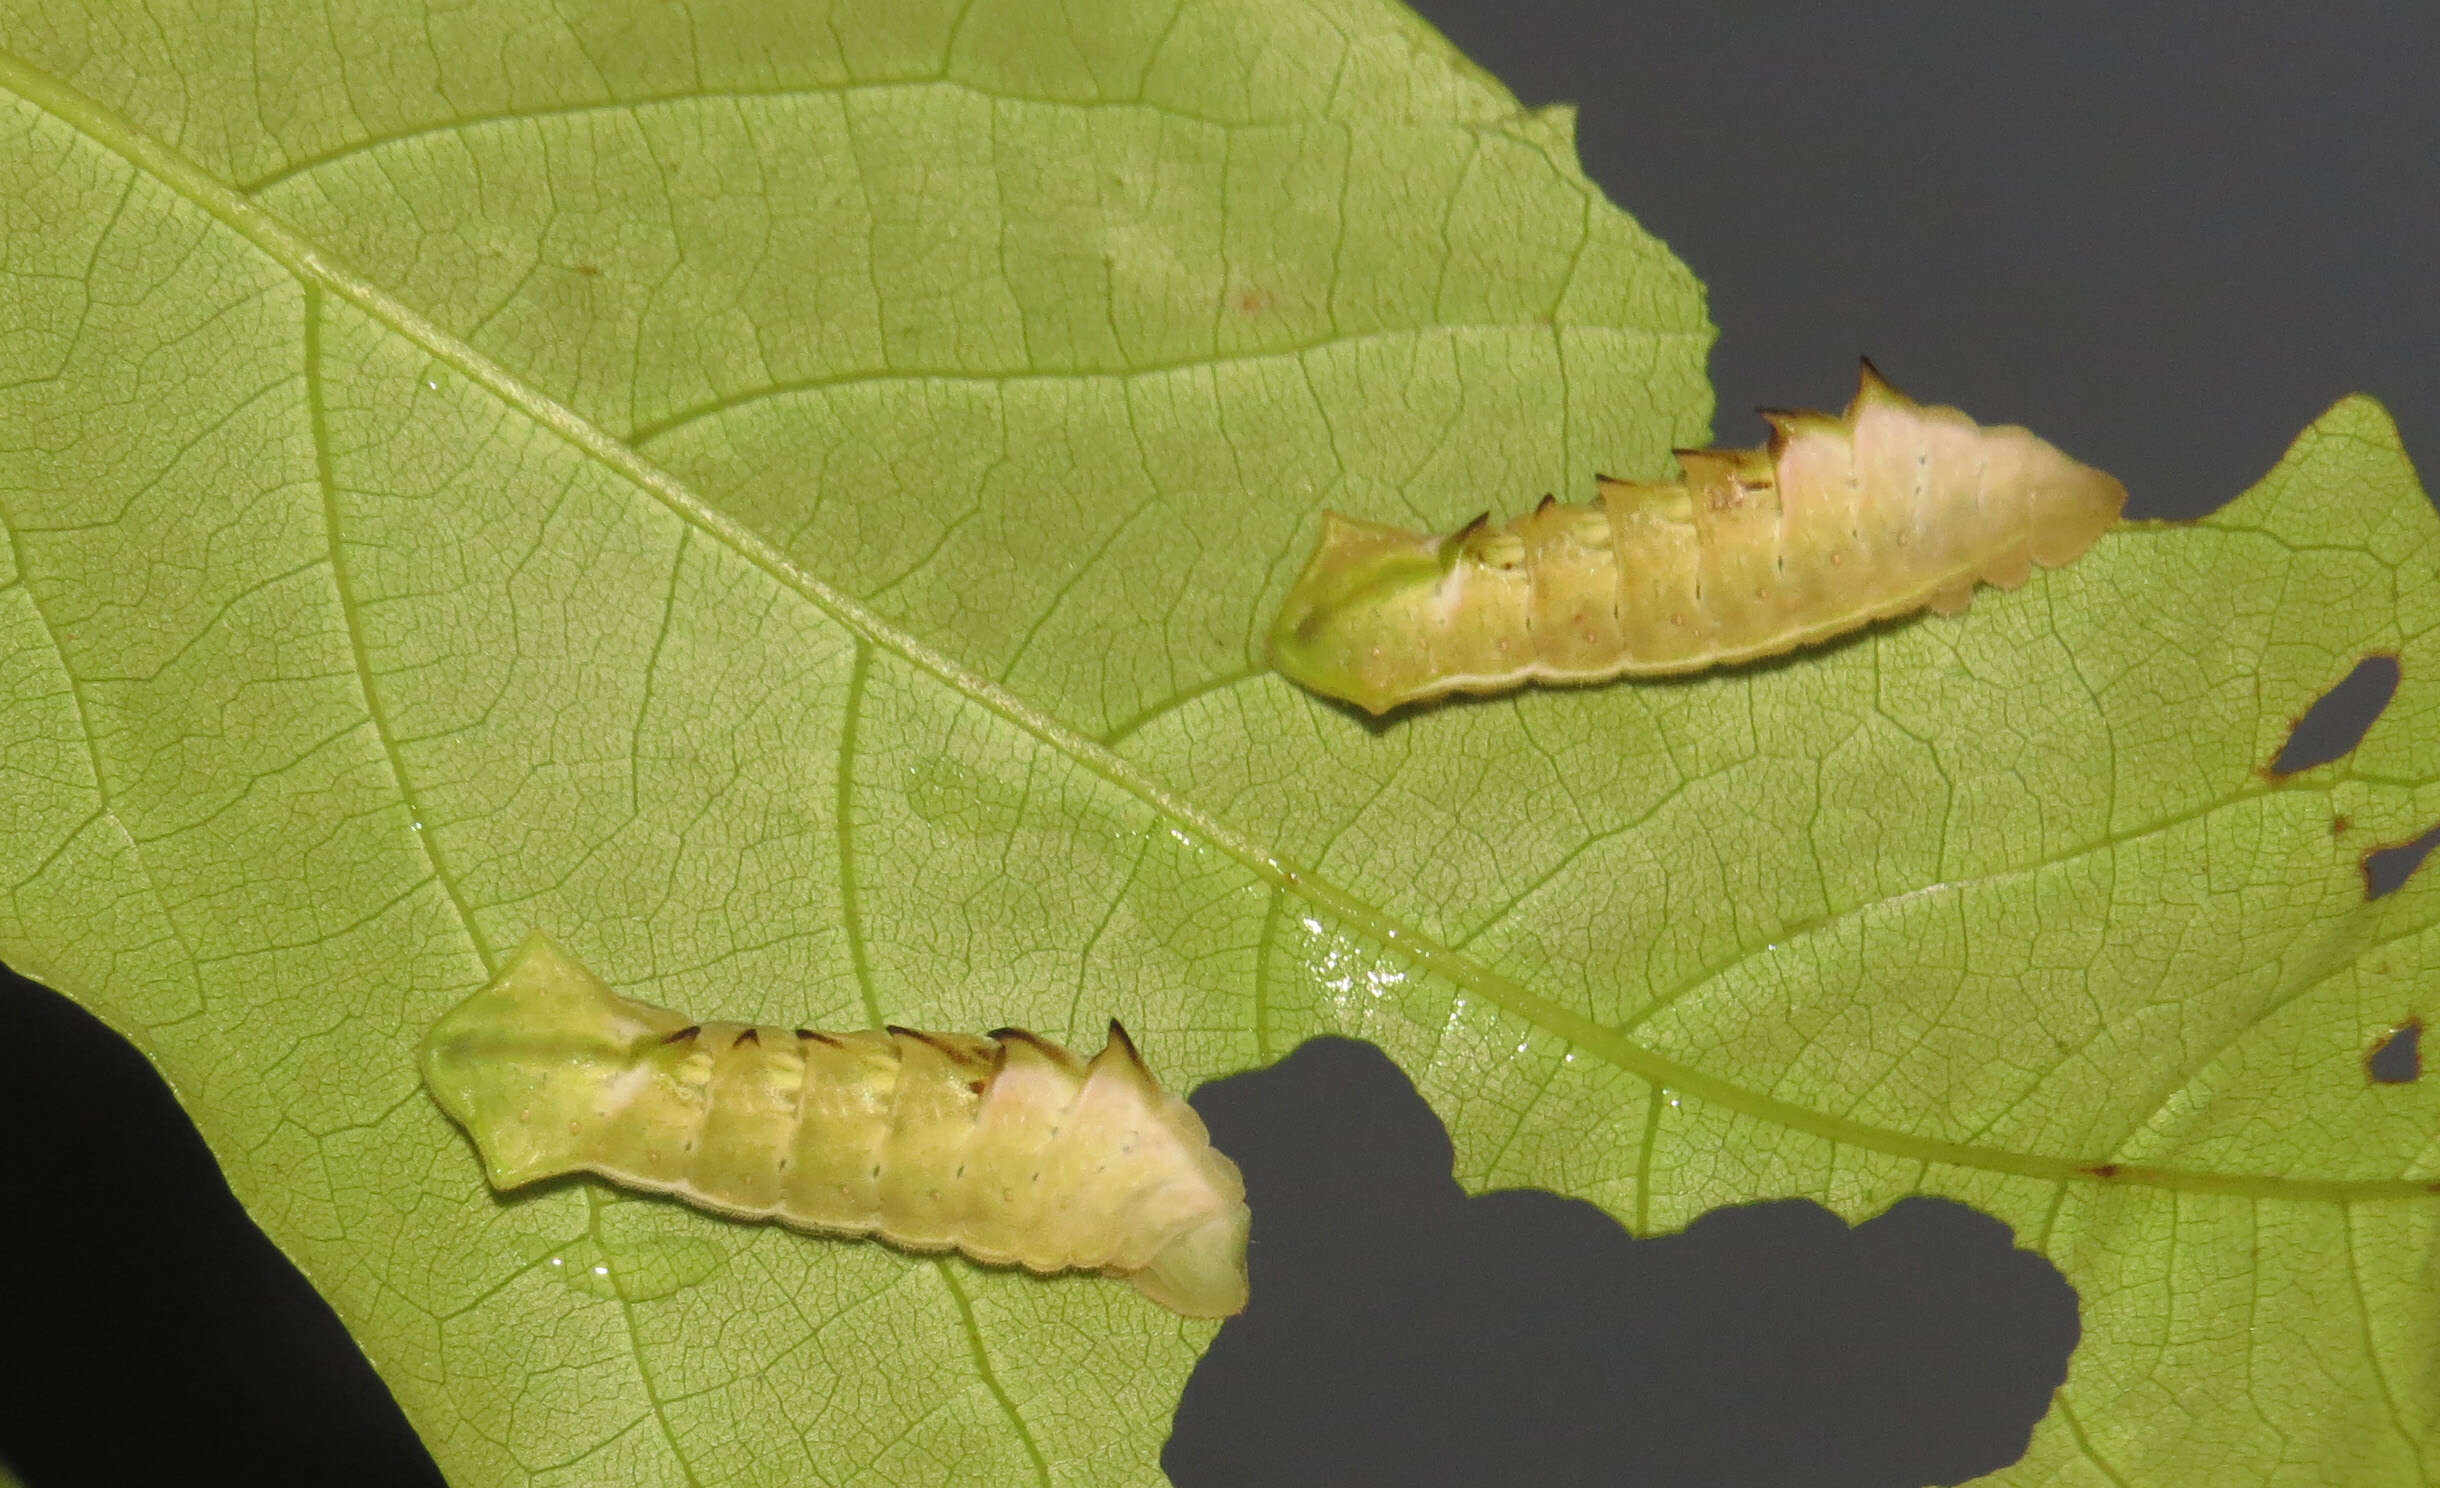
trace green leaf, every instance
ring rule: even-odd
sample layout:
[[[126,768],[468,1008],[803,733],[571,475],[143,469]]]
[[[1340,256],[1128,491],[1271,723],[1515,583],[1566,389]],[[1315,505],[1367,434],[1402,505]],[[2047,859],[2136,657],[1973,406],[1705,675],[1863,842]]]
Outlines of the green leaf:
[[[264,1227],[334,1302],[455,1482],[1149,1481],[1180,1383],[1212,1333],[1089,1277],[1053,1283],[739,1225],[579,1183],[503,1203],[414,1076],[416,1039],[534,924],[551,928],[626,992],[706,1014],[818,1025],[1029,1026],[1080,1041],[1118,1011],[1181,1087],[1339,1031],[1380,1042],[1446,1117],[1468,1186],[1547,1185],[1659,1230],[1736,1198],[1803,1193],[1859,1218],[1912,1191],[1949,1193],[2005,1218],[2080,1288],[2086,1341],[2015,1482],[2412,1482],[2435,1462],[2437,1083],[2370,1085],[2359,1060],[2440,967],[2440,874],[2367,902],[2361,855],[2440,821],[2440,528],[2377,407],[2340,404],[2259,489],[2200,526],[2130,528],[2025,590],[1782,664],[1667,686],[1529,693],[1368,730],[1261,669],[1257,641],[1325,506],[1437,526],[1664,464],[1705,430],[1707,327],[1692,277],[1582,179],[1563,112],[1529,113],[1406,14],[1370,1],[759,6],[700,16],[642,1],[573,19],[550,7],[368,5],[289,34],[45,5],[2,23],[0,443],[0,956],[93,1007],[163,1069]],[[2267,775],[2292,718],[2371,650],[2397,652],[2405,680],[2360,749],[2292,780]]]

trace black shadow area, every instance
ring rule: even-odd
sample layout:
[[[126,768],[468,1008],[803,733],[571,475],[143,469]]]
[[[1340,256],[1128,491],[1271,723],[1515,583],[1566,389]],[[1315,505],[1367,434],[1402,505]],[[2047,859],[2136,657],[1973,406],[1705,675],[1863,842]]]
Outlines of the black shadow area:
[[[1943,1200],[1909,1199],[1854,1229],[1811,1201],[1783,1200],[1712,1212],[1680,1234],[1638,1240],[1593,1205],[1525,1189],[1468,1198],[1453,1181],[1447,1133],[1396,1066],[1369,1044],[1323,1038],[1271,1068],[1207,1085],[1193,1098],[1219,1146],[1244,1167],[1254,1214],[1251,1308],[1225,1325],[1186,1388],[1162,1465],[1179,1488],[1303,1484],[1788,1485],[1905,1488],[1972,1479],[2020,1457],[2079,1335],[2075,1294],[2058,1272],[1987,1215]]]
[[[1987,422],[2021,423],[2126,482],[2133,516],[2197,517],[2256,483],[2306,423],[2351,390],[2383,398],[2427,475],[2440,451],[2440,308],[2427,255],[2403,249],[2440,236],[2440,191],[2429,189],[2440,148],[2440,5],[2342,0],[2313,5],[1979,4],[1913,0],[1827,5],[1785,0],[1415,0],[1415,9],[1529,104],[1576,101],[1581,159],[1590,175],[1705,281],[1721,337],[1712,360],[1722,443],[1759,443],[1752,405],[1842,405],[1860,351],[1914,396],[1960,406]],[[1531,492],[1493,497],[1510,511]]]
[[[143,1057],[87,1013],[51,991],[0,970],[0,1331],[10,1357],[0,1376],[0,1458],[32,1488],[112,1488],[219,1478],[268,1487],[347,1484],[352,1488],[442,1488],[443,1480],[381,1381],[321,1298],[243,1212],[193,1125]]]

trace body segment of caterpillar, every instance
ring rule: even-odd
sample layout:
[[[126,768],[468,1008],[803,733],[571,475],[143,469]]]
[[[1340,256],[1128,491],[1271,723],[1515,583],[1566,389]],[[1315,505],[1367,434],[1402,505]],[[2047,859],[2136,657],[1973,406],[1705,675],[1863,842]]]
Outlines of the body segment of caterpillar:
[[[840,1033],[702,1021],[623,997],[537,931],[493,981],[440,1020],[422,1045],[421,1071],[443,1109],[474,1136],[495,1189],[580,1170],[731,1216],[840,1236],[874,1236],[918,1252],[956,1249],[979,1261],[1049,1272],[1085,1268],[1123,1277],[1161,1305],[1189,1317],[1230,1316],[1246,1305],[1248,1213],[1239,1169],[1213,1148],[1196,1113],[1159,1086],[1116,1021],[1104,1049],[1090,1061],[1018,1028],[979,1037],[894,1028]]]
[[[1955,408],[1917,404],[1864,364],[1859,390],[1843,415],[1765,410],[1773,434],[1765,449],[1679,451],[1683,481],[1652,485],[1601,478],[1594,502],[1563,505],[1546,496],[1538,509],[1497,529],[1484,517],[1445,537],[1326,514],[1320,543],[1288,595],[1270,636],[1274,664],[1303,686],[1376,712],[1448,694],[1692,672],[1776,654],[1923,608],[1950,615],[1965,610],[1977,582],[2014,589],[2036,564],[2055,568],[2078,558],[2120,514],[2125,487],[2018,426],[1983,427]]]

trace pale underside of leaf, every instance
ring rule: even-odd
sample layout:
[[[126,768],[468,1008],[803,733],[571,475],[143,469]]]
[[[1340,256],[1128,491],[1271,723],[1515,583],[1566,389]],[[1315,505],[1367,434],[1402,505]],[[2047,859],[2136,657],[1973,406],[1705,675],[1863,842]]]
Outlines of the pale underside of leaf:
[[[2252,495],[2195,529],[2131,529],[2016,595],[1748,675],[1446,710],[1375,735],[1254,668],[1250,645],[1325,503],[1437,526],[1699,436],[1701,316],[1682,274],[1580,183],[1566,142],[1395,17],[1281,6],[1342,43],[1344,82],[1271,88],[1276,110],[1109,107],[1047,43],[1037,79],[996,88],[909,62],[857,84],[605,89],[600,97],[409,108],[283,152],[179,123],[59,61],[1,58],[14,199],[0,581],[6,957],[102,1012],[168,1073],[253,1211],[335,1302],[458,1482],[929,1479],[953,1462],[1004,1481],[1143,1481],[1203,1330],[1110,1294],[711,1223],[579,1186],[502,1207],[414,1083],[413,1041],[532,924],[549,924],[638,996],[783,1023],[1026,1024],[1074,1040],[1115,1012],[1187,1080],[1258,1063],[1326,1030],[1381,1042],[1447,1119],[1468,1186],[1535,1184],[1595,1198],[1643,1232],[1738,1198],[1801,1192],[1855,1217],[1923,1189],[1999,1213],[2079,1286],[2087,1334],[2068,1388],[2013,1481],[2414,1481],[2433,1459],[2434,1097],[2362,1080],[2363,1043],[2428,994],[2440,953],[2431,876],[2365,903],[2359,854],[2440,820],[2434,519],[2377,408],[2342,403]],[[1386,173],[1441,218],[1417,304],[1356,304],[1331,250],[1192,253],[1153,207],[1119,200],[1080,213],[1142,230],[1103,262],[1187,264],[1134,296],[982,253],[939,270],[944,299],[749,357],[720,338],[822,320],[818,273],[749,291],[693,345],[536,283],[652,275],[605,257],[703,162],[771,164],[832,147],[849,183],[895,168],[856,146],[980,150],[1040,115],[1134,190],[1126,129],[1264,134],[1264,181],[1338,138],[1340,210]],[[2370,649],[2401,656],[2399,693],[2354,755],[2286,782],[2265,778],[2289,720]],[[573,191],[567,150],[604,165],[596,227],[487,240],[486,175],[518,162]],[[956,190],[857,271],[959,240]],[[709,1239],[719,1263],[665,1294],[644,1279],[668,1237]],[[552,1274],[576,1254],[622,1257],[633,1285],[604,1298]],[[594,323],[632,325],[608,357],[552,359]],[[1169,304],[1181,283],[1212,292],[1129,333],[1110,310]],[[1140,97],[1176,42],[1144,37],[1127,72]],[[387,243],[369,206],[386,180],[411,204]],[[670,129],[743,142],[655,154]]]

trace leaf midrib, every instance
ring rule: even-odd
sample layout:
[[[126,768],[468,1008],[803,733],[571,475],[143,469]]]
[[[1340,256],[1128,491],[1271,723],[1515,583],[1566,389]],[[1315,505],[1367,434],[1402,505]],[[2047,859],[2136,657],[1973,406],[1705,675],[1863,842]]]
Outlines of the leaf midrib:
[[[0,50],[0,84],[155,179],[257,247],[305,285],[336,295],[660,501],[669,511],[796,592],[866,643],[888,651],[1144,803],[1181,830],[1221,849],[1258,877],[1356,929],[1414,964],[1645,1081],[1822,1139],[1923,1162],[2065,1183],[2078,1181],[2329,1203],[2429,1197],[2436,1186],[2412,1179],[2335,1180],[2230,1174],[2035,1155],[1917,1136],[1802,1107],[1672,1061],[1428,936],[1346,889],[1267,850],[1256,840],[1147,776],[1127,760],[895,626],[804,570],[746,526],[711,506],[675,476],[362,277],[240,192],[107,106],[8,51]]]

